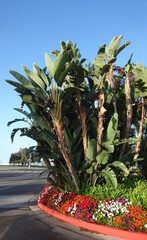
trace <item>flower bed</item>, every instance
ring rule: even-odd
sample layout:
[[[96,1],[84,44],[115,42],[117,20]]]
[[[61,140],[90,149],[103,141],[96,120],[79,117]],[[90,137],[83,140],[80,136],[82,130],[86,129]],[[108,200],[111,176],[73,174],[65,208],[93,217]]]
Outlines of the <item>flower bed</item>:
[[[76,193],[72,193],[68,191],[61,192],[55,189],[54,186],[47,184],[43,189],[42,194],[39,196],[38,203],[57,211],[61,213],[75,218],[79,220],[85,221],[95,225],[97,224],[102,225],[120,228],[121,229],[130,231],[135,232],[146,233],[147,233],[146,211],[140,206],[133,205],[133,203],[128,201],[127,199],[123,200],[119,198],[115,201],[107,198],[103,202],[98,198],[96,198],[84,195],[77,195]]]

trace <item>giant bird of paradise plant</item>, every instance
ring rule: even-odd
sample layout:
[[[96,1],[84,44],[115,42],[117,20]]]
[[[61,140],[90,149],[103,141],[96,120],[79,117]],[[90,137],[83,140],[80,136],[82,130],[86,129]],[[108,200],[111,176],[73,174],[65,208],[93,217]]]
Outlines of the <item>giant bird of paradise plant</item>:
[[[46,68],[42,69],[34,62],[33,72],[24,66],[22,66],[27,78],[14,71],[9,71],[19,82],[7,80],[8,83],[16,87],[16,91],[20,93],[23,105],[25,105],[29,108],[31,116],[35,125],[35,131],[19,129],[23,135],[29,136],[38,141],[38,149],[44,149],[42,155],[49,168],[49,177],[55,170],[54,178],[54,182],[63,182],[55,179],[58,174],[59,167],[66,171],[66,175],[73,183],[78,192],[80,189],[80,183],[83,178],[90,178],[93,185],[103,179],[117,187],[117,173],[123,171],[127,175],[128,171],[123,162],[118,161],[119,153],[119,145],[138,141],[136,138],[131,138],[130,131],[132,120],[132,116],[125,128],[127,133],[124,139],[120,140],[121,133],[119,133],[121,124],[120,108],[119,103],[120,103],[119,94],[126,96],[126,105],[132,107],[131,100],[127,98],[126,86],[130,86],[129,81],[130,70],[126,69],[122,69],[123,77],[115,76],[113,71],[116,69],[114,65],[118,55],[130,42],[127,42],[120,47],[119,46],[122,36],[118,37],[114,37],[108,48],[105,44],[101,45],[94,61],[91,65],[83,66],[85,59],[80,59],[81,55],[75,44],[73,44],[68,40],[66,44],[61,40],[60,45],[61,50],[52,51],[51,55],[56,58],[53,62],[49,55],[45,53]],[[55,166],[53,168],[49,163],[48,158],[54,159]],[[128,108],[124,105],[121,106],[128,117]],[[131,64],[131,77],[137,78],[135,74],[132,70]],[[119,83],[115,80],[119,78],[121,83]],[[115,172],[115,168],[120,169]],[[122,155],[122,159],[126,151]],[[13,133],[15,135],[16,129]]]

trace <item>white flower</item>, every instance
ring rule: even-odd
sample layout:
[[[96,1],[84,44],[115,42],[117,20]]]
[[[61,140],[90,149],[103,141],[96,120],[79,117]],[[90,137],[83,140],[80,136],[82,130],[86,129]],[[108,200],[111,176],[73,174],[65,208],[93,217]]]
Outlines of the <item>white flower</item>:
[[[145,224],[144,227],[147,228],[147,224]]]

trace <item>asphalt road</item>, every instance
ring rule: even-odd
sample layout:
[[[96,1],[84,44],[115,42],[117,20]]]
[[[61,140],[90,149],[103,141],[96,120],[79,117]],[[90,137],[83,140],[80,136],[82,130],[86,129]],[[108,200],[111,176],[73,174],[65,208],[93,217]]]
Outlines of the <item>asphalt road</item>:
[[[42,175],[39,179],[38,175],[41,170],[31,169],[4,169],[0,168],[0,240],[41,240],[39,239],[48,240],[88,240],[92,239],[105,240],[117,240],[118,238],[111,237],[100,234],[93,234],[84,232],[77,228],[69,224],[67,224],[50,216],[46,213],[45,213],[37,207],[36,203],[32,201],[32,207],[33,208],[29,207],[30,199],[38,199],[33,196],[38,194],[46,183],[46,175]]]

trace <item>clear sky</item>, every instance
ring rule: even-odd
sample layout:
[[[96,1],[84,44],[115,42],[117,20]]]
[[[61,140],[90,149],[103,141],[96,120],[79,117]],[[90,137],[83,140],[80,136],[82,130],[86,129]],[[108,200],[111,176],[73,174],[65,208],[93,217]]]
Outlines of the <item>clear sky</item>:
[[[77,46],[80,50],[82,57],[88,59],[88,61],[93,61],[95,57],[100,45],[104,43],[108,45],[114,36],[124,35],[122,44],[127,41],[131,41],[131,44],[119,55],[119,59],[117,64],[123,66],[129,58],[132,52],[134,53],[133,58],[133,63],[140,62],[147,68],[147,0],[125,0],[121,1],[115,0],[106,0],[102,1],[98,0],[25,0],[0,0],[0,89],[0,164],[8,164],[11,153],[17,152],[20,148],[27,147],[34,145],[33,141],[24,137],[19,137],[18,133],[12,145],[10,139],[11,129],[22,126],[14,123],[12,127],[7,127],[7,122],[14,119],[24,117],[12,108],[19,108],[21,103],[20,98],[12,86],[5,82],[5,79],[15,80],[8,71],[13,70],[23,74],[21,63],[31,70],[34,61],[41,67],[45,67],[45,52],[50,53],[52,50],[59,49],[59,43],[61,40],[65,41],[70,40],[74,43],[77,42]]]

